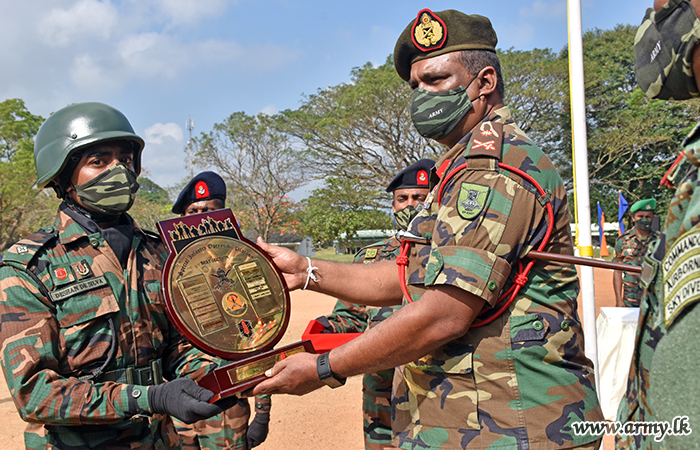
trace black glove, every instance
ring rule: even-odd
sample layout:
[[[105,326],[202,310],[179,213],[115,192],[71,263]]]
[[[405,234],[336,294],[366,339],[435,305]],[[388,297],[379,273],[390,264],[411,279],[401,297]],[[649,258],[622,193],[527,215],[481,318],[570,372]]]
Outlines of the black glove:
[[[246,434],[247,440],[247,447],[249,450],[259,445],[264,442],[268,434],[270,417],[269,413],[257,413],[249,426]]]
[[[191,378],[178,378],[172,381],[149,387],[148,392],[148,398],[152,414],[169,414],[188,424],[211,417],[224,411],[237,403],[237,396],[228,397],[213,404],[207,403],[215,396],[212,392],[196,384]]]

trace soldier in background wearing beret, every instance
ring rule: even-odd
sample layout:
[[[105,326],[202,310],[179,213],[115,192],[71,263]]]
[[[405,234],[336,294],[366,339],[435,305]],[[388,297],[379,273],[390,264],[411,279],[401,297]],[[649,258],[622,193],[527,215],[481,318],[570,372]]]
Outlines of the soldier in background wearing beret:
[[[249,420],[251,413],[249,402],[247,398],[240,398],[237,404],[219,415],[188,425],[181,422],[176,422],[178,432],[182,437],[187,449],[200,450],[229,449],[244,450],[253,448],[261,444],[266,439],[269,429],[271,402],[270,395],[262,395],[255,398],[255,417],[249,426]],[[226,197],[226,183],[216,172],[206,171],[200,173],[190,180],[180,193],[171,210],[174,213],[183,216],[207,212],[225,208]]]
[[[391,393],[394,368],[363,375],[363,430],[366,450],[376,450],[392,448],[391,415]],[[410,222],[417,213],[417,208],[426,198],[429,192],[429,174],[435,163],[429,159],[421,159],[398,173],[386,187],[386,191],[393,194],[392,207],[396,231],[407,229]],[[331,315],[317,318],[324,326],[324,332],[337,333],[360,333],[375,326],[388,318],[399,306],[389,306],[378,308],[367,307],[338,300]],[[370,263],[387,260],[394,261],[399,256],[400,242],[395,235],[363,248],[354,256],[354,263]]]
[[[634,354],[628,379],[626,396],[622,399],[616,419],[623,423],[654,422],[665,421],[672,425],[672,432],[663,439],[656,435],[616,436],[616,449],[697,449],[699,440],[696,435],[700,430],[700,398],[697,394],[700,369],[696,332],[700,326],[700,289],[698,285],[700,237],[700,202],[698,169],[700,165],[700,126],[696,125],[683,141],[679,157],[666,174],[662,183],[676,188],[657,242],[648,252],[642,267],[641,283],[647,289],[641,304]],[[639,86],[650,99],[683,100],[700,96],[700,11],[700,0],[655,0],[638,28],[634,46],[635,73]],[[680,122],[679,126],[684,127],[689,124]]]
[[[584,354],[583,330],[576,310],[579,287],[575,266],[568,263],[529,260],[530,249],[572,255],[573,247],[566,190],[553,163],[515,124],[508,108],[503,105],[504,88],[496,49],[497,37],[488,18],[452,10],[435,13],[424,8],[404,30],[395,46],[394,61],[397,72],[414,90],[409,112],[419,133],[448,147],[431,174],[431,193],[402,238],[402,253],[396,262],[381,261],[368,265],[310,261],[290,251],[263,244],[293,289],[305,286],[352,302],[380,306],[406,301],[390,318],[351,341],[322,355],[296,354],[276,364],[253,392],[305,394],[324,385],[339,386],[347,376],[396,367],[392,398],[392,428],[395,446],[406,449],[596,449],[601,437],[584,431],[588,421],[604,420],[598,403],[592,364]]]
[[[656,200],[652,198],[638,201],[631,206],[630,211],[633,227],[617,238],[615,245],[615,262],[640,266],[648,249],[655,243],[659,236],[659,232],[651,229],[654,216],[654,211],[656,207]],[[614,271],[613,278],[613,284],[617,307],[638,307],[645,288],[640,283],[640,274],[631,272]]]

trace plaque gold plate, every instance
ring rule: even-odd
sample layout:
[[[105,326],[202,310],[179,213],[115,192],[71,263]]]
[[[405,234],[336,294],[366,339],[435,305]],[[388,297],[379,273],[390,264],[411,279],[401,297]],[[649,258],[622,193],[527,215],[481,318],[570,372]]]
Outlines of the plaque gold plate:
[[[255,244],[243,237],[230,208],[162,221],[158,223],[159,231],[170,252],[163,269],[161,282],[167,315],[178,331],[200,350],[234,362],[215,370],[198,382],[215,393],[214,401],[252,387],[264,379],[264,372],[280,360],[296,352],[314,352],[311,342],[304,341],[276,350],[272,350],[282,337],[288,325],[290,313],[290,299],[288,289],[281,273],[266,253]]]

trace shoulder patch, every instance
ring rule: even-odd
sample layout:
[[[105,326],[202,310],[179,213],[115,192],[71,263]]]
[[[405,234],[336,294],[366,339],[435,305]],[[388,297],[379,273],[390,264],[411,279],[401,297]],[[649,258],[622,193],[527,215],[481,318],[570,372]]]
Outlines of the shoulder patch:
[[[663,304],[665,325],[669,328],[681,312],[689,306],[700,301],[700,227],[691,230],[680,237],[668,251],[661,265],[663,277],[663,287],[664,297]]]
[[[477,126],[472,133],[471,138],[465,150],[464,156],[467,158],[479,156],[482,157],[484,156],[501,160],[502,158],[503,132],[503,124],[499,122],[486,121]]]
[[[55,227],[46,227],[35,232],[11,246],[3,256],[3,261],[18,263],[26,268],[37,252],[52,239],[57,237],[58,233]]]
[[[485,186],[473,183],[463,182],[461,186],[457,204],[457,209],[460,216],[466,220],[472,220],[480,214],[484,207],[490,190],[490,186]]]

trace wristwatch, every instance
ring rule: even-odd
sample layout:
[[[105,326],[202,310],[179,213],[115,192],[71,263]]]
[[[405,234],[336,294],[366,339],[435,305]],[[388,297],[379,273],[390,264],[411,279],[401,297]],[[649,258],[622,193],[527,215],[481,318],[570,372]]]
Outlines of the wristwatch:
[[[327,385],[332,388],[336,388],[344,385],[347,379],[339,377],[332,372],[329,361],[329,352],[320,355],[317,359],[317,370],[319,378]]]

